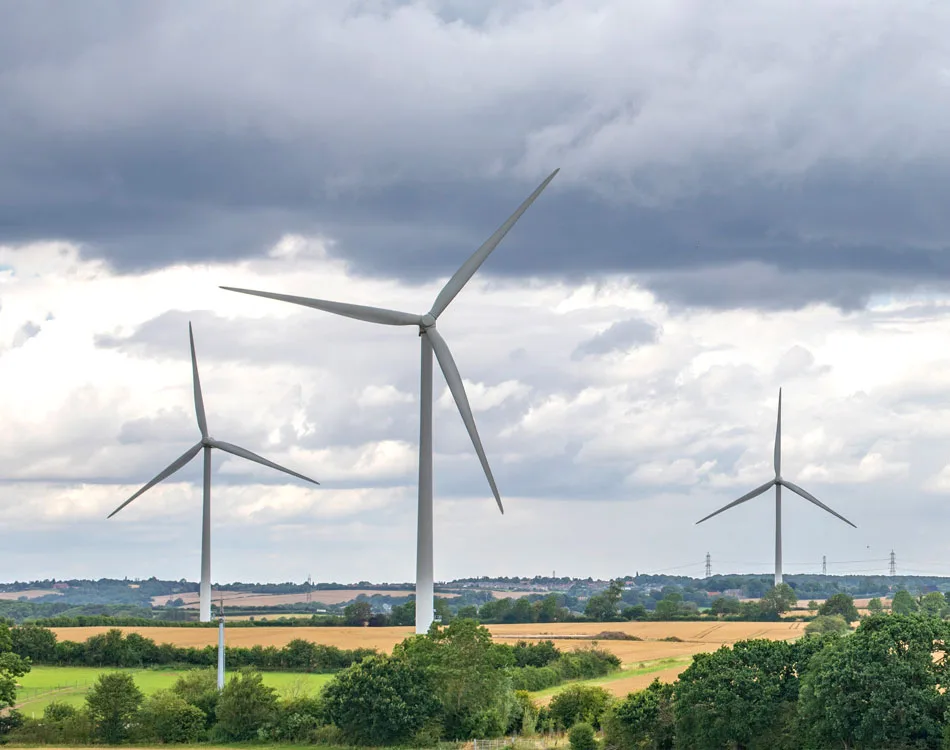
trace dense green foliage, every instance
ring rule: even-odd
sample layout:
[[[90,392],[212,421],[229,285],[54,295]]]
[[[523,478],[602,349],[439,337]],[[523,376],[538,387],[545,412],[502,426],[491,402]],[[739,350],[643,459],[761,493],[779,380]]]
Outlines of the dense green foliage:
[[[16,679],[30,671],[30,662],[13,651],[13,640],[8,626],[0,621],[0,711],[15,704],[16,688]]]

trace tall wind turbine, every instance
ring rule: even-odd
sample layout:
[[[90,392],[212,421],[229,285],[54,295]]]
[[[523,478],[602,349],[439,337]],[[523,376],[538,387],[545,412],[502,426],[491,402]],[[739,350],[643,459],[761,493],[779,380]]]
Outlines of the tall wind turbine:
[[[434,616],[433,557],[432,436],[432,356],[434,352],[462,418],[500,511],[504,513],[502,502],[480,439],[459,371],[446,343],[436,327],[437,320],[485,260],[560,170],[554,170],[518,208],[456,272],[439,293],[428,314],[418,314],[332,301],[230,287],[224,289],[292,303],[363,321],[385,325],[418,327],[421,346],[420,431],[417,533],[416,606],[416,633],[428,632]]]
[[[810,493],[789,481],[781,476],[781,387],[779,392],[777,424],[774,451],[774,463],[775,477],[771,480],[697,522],[699,524],[729,509],[761,495],[773,486],[775,487],[776,524],[775,529],[775,574],[774,581],[776,586],[783,582],[782,565],[781,497],[781,490],[783,486],[853,527],[857,528],[853,523],[820,501]]]
[[[109,519],[152,487],[180,470],[203,450],[204,456],[202,532],[201,553],[201,575],[199,591],[200,607],[200,622],[211,622],[211,583],[210,530],[211,508],[210,502],[211,484],[211,449],[216,448],[231,454],[277,470],[315,484],[320,484],[312,479],[277,464],[237,445],[218,440],[209,435],[198,371],[192,327],[189,321],[189,334],[191,351],[194,397],[197,420],[202,439],[168,466],[109,515]]]

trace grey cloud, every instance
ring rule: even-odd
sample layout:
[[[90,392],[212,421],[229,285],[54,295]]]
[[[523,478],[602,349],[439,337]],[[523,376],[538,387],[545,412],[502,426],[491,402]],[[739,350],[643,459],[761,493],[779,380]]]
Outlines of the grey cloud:
[[[594,8],[585,3],[508,3],[471,8],[459,2],[293,4],[273,1],[235,14],[227,4],[209,1],[197,9],[160,1],[141,8],[104,0],[69,9],[40,2],[12,7],[0,32],[0,97],[6,104],[0,116],[0,242],[67,237],[84,243],[84,251],[128,271],[179,262],[254,256],[284,232],[320,233],[338,240],[334,250],[362,273],[419,279],[452,272],[549,169],[562,165],[562,173],[485,267],[485,273],[576,278],[612,272],[639,272],[664,299],[686,305],[785,308],[821,301],[855,309],[877,291],[948,285],[950,219],[938,201],[950,185],[950,156],[938,124],[950,116],[945,56],[939,35],[950,11],[919,3],[902,26],[891,24],[888,3],[870,3],[855,17],[844,2],[781,3],[766,12],[754,3],[720,9],[703,20],[684,10],[675,20],[605,0]],[[550,44],[567,32],[574,44]],[[607,24],[588,24],[600,12]]]
[[[614,323],[607,329],[577,346],[571,357],[575,359],[580,359],[586,356],[607,354],[619,350],[627,350],[655,342],[658,335],[657,327],[652,322],[638,318],[632,318]]]

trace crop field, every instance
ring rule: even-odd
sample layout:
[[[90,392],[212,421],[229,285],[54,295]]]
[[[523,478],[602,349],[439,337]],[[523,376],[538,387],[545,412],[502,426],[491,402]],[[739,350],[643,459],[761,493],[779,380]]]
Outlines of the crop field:
[[[606,630],[634,635],[642,640],[597,640],[598,646],[616,654],[622,660],[623,672],[595,682],[620,695],[645,687],[654,679],[672,680],[688,665],[693,654],[717,650],[720,646],[746,639],[794,640],[804,634],[804,622],[624,622],[620,623],[561,623],[488,626],[494,637],[501,642],[550,639],[563,651],[591,646],[596,635]],[[414,632],[410,627],[375,628],[345,627],[256,627],[229,629],[226,636],[228,645],[237,646],[269,645],[282,646],[297,638],[344,648],[368,647],[387,652]],[[125,627],[121,630],[139,633],[160,643],[172,643],[179,646],[203,646],[217,644],[217,630],[212,628]],[[108,628],[102,627],[53,629],[61,640],[83,640]]]
[[[23,591],[9,592],[0,592],[0,600],[7,600],[16,601],[23,597],[30,600],[44,596],[51,595],[62,595],[61,591],[53,589],[32,589]]]
[[[146,695],[171,687],[186,670],[158,670],[98,668],[94,667],[52,667],[34,666],[30,673],[18,679],[17,705],[28,715],[41,713],[50,702],[59,701],[78,706],[82,704],[86,695],[100,674],[117,671],[124,671],[132,674],[137,685]],[[264,672],[263,681],[283,694],[310,694],[320,689],[332,676],[327,674]]]

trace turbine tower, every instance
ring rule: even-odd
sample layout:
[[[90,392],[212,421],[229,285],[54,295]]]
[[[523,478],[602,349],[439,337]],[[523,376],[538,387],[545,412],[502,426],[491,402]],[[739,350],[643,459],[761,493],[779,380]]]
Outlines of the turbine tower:
[[[149,489],[180,470],[203,450],[204,456],[201,559],[201,574],[199,590],[200,610],[200,622],[211,622],[210,526],[211,510],[210,500],[211,486],[211,449],[216,448],[231,454],[277,470],[315,484],[320,484],[312,479],[284,467],[236,445],[215,439],[209,435],[198,371],[192,327],[189,322],[189,334],[191,353],[195,409],[201,440],[140,489],[107,517],[112,517]]]
[[[774,451],[774,463],[775,477],[771,480],[697,522],[699,524],[723,512],[758,496],[775,486],[775,506],[776,512],[775,535],[775,576],[774,581],[776,586],[782,583],[782,543],[781,520],[781,488],[785,487],[853,527],[857,528],[853,523],[820,501],[810,493],[782,477],[781,472],[781,387],[779,392],[777,424]]]
[[[385,325],[418,327],[421,350],[419,475],[417,525],[416,608],[416,633],[427,633],[434,616],[433,557],[432,434],[432,357],[434,353],[464,423],[500,511],[504,513],[502,502],[479,436],[459,371],[446,343],[436,327],[437,320],[507,233],[553,179],[559,170],[554,170],[518,208],[455,273],[438,294],[429,312],[422,315],[379,308],[318,299],[229,287],[223,289],[292,303],[363,321]]]

